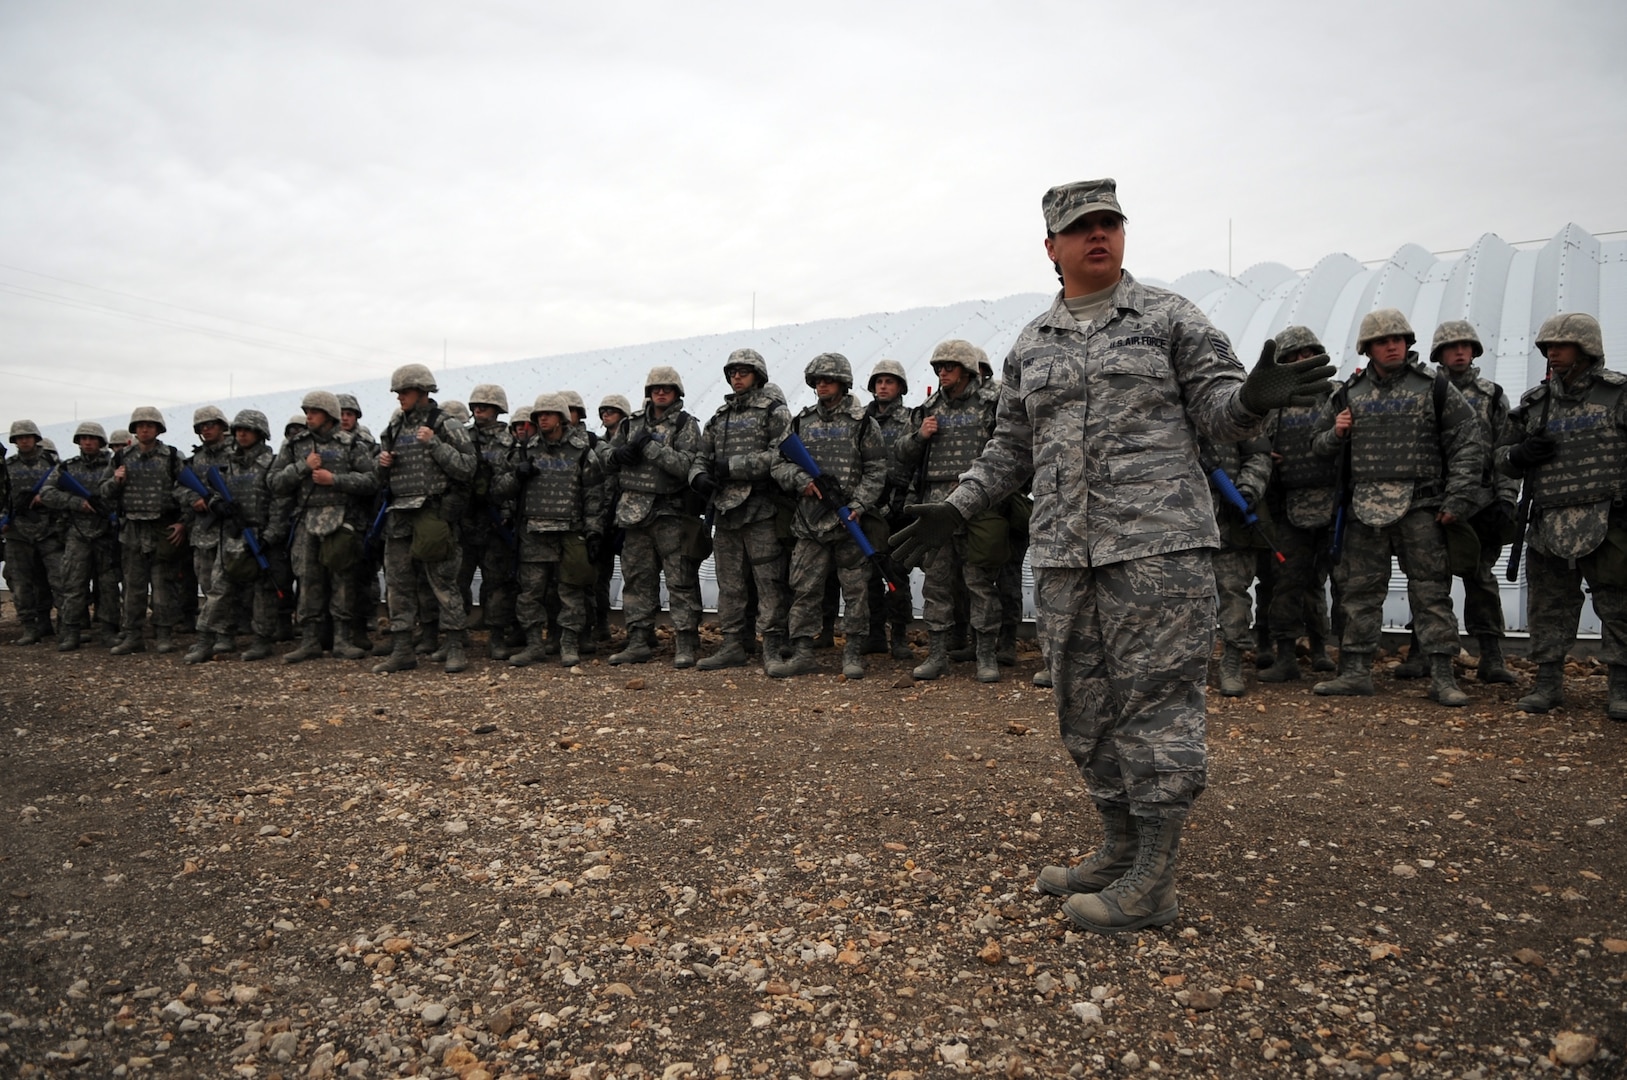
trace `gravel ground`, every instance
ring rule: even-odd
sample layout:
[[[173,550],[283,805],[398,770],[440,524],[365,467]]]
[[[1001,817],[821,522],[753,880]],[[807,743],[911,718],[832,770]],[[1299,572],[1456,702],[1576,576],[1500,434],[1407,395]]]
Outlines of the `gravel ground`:
[[[1195,810],[1181,855],[1182,916],[1169,928],[1106,939],[1079,933],[1030,885],[1040,864],[1080,856],[1094,844],[1095,823],[1055,734],[1051,695],[1028,684],[1039,657],[1028,645],[1002,684],[975,684],[967,664],[936,684],[911,683],[906,665],[872,656],[870,678],[842,681],[836,653],[822,654],[827,674],[778,683],[756,671],[673,672],[669,647],[651,666],[511,669],[482,660],[450,678],[433,668],[387,677],[346,662],[181,665],[178,657],[0,647],[0,901],[0,1076],[858,1077],[1131,1075],[1620,1076],[1627,1061],[1627,872],[1622,841],[1626,728],[1603,719],[1604,669],[1573,663],[1569,707],[1538,718],[1512,709],[1522,688],[1472,685],[1470,708],[1443,710],[1381,670],[1377,699],[1319,700],[1304,681],[1210,702],[1211,787]]]

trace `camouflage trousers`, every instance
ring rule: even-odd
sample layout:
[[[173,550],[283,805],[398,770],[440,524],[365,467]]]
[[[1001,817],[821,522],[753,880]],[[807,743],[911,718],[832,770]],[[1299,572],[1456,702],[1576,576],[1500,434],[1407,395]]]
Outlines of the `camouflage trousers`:
[[[1571,565],[1571,560],[1544,554],[1528,547],[1526,551],[1526,570],[1529,589],[1528,618],[1531,637],[1530,659],[1535,663],[1561,662],[1575,642],[1584,595],[1581,584],[1586,580],[1594,610],[1601,623],[1601,656],[1610,666],[1627,665],[1627,586],[1601,583],[1594,555],[1584,556]]]
[[[62,572],[63,540],[53,533],[34,540],[19,538],[15,529],[5,538],[5,558],[11,574],[10,583],[19,617],[24,627],[43,628],[50,622],[52,608],[57,606],[62,593]]]
[[[395,633],[411,632],[419,621],[428,624],[438,623],[442,633],[456,633],[466,630],[467,615],[458,586],[458,574],[461,561],[461,545],[456,543],[456,524],[452,524],[454,535],[453,551],[445,558],[436,562],[421,561],[412,556],[414,513],[436,513],[434,509],[416,511],[393,511],[387,515],[384,568],[390,632]],[[429,596],[421,601],[419,591],[420,573]]]
[[[1407,579],[1408,598],[1418,642],[1424,654],[1457,654],[1461,646],[1450,592],[1451,577],[1445,540],[1433,509],[1414,509],[1394,524],[1377,529],[1352,519],[1346,526],[1342,558],[1334,572],[1339,595],[1346,615],[1341,649],[1353,653],[1373,654],[1377,650],[1382,630],[1382,608],[1390,586],[1392,553],[1396,556]]]
[[[565,583],[560,578],[560,568],[564,556],[562,534],[527,533],[522,536],[518,576],[517,614],[519,623],[528,630],[546,625],[549,621],[549,597],[551,592],[558,596],[557,626],[579,633],[588,628],[588,598],[590,587]]]
[[[717,581],[719,626],[724,633],[738,634],[744,631],[750,601],[748,579],[755,583],[757,599],[756,629],[763,634],[786,632],[790,602],[787,553],[778,536],[775,520],[771,517],[736,528],[719,526],[713,531],[714,563]]]
[[[998,585],[1001,568],[976,566],[968,561],[968,538],[964,530],[930,554],[924,562],[923,617],[930,631],[950,631],[955,625],[955,596],[957,583],[963,582],[967,597],[969,625],[979,633],[998,633],[1002,620],[1002,608]]]
[[[1215,591],[1210,551],[1195,549],[1090,568],[1036,567],[1036,606],[1052,678],[1062,741],[1083,777],[1088,792],[1099,805],[1128,805],[1144,816],[1183,815],[1206,786],[1205,678],[1214,635]]]
[[[696,561],[683,553],[683,525],[675,515],[656,518],[647,525],[626,528],[621,555],[624,621],[628,627],[651,627],[660,606],[660,577],[665,573],[673,629],[681,631],[697,630],[700,622],[701,598]]]
[[[1289,523],[1285,513],[1277,515],[1275,536],[1285,561],[1276,565],[1272,596],[1267,618],[1272,639],[1280,641],[1308,635],[1325,639],[1330,635],[1325,585],[1328,574],[1328,551],[1332,536],[1330,527],[1300,528]]]
[[[1250,590],[1254,580],[1257,563],[1257,550],[1250,548],[1226,548],[1215,550],[1213,554],[1217,615],[1221,638],[1226,645],[1242,650],[1252,647],[1251,618],[1252,608]]]
[[[845,531],[825,541],[805,538],[796,539],[791,561],[789,580],[793,596],[788,623],[791,638],[815,638],[823,629],[823,603],[827,580],[833,569],[838,579],[845,607],[843,629],[849,636],[867,634],[869,625],[868,578],[871,566]]]
[[[198,594],[203,597],[209,597],[219,568],[219,545],[218,540],[205,546],[195,546],[192,550],[192,563]]]
[[[594,565],[598,575],[595,583],[588,591],[588,617],[595,626],[607,626],[611,609],[610,594],[611,582],[616,570],[616,553],[611,540],[613,535],[606,535],[604,548],[599,561]]]
[[[121,540],[122,549],[123,609],[122,630],[126,633],[140,633],[146,619],[150,593],[154,626],[170,628],[175,625],[180,613],[180,564],[188,558],[188,552],[176,550],[166,537],[167,526],[156,521],[129,521],[124,524]]]
[[[315,625],[331,612],[335,625],[349,625],[353,615],[354,593],[354,576],[349,573],[333,573],[319,560],[322,538],[310,533],[302,520],[295,528],[291,555],[294,573],[298,581],[297,617],[300,623]]]
[[[119,576],[117,542],[113,536],[82,535],[71,526],[66,537],[62,559],[63,602],[60,614],[63,629],[88,630],[92,587],[96,593],[97,619],[107,631],[115,631],[120,624],[119,601]]]
[[[482,577],[478,599],[486,630],[501,631],[515,622],[516,587],[518,552],[509,546],[491,529],[486,529],[488,535],[481,543],[463,545],[458,580],[460,593],[466,609],[474,598],[471,593],[473,578],[477,569]]]
[[[869,633],[873,636],[883,633],[886,625],[906,625],[914,619],[913,593],[907,589],[888,591],[885,577],[879,568],[871,567],[868,580]]]
[[[269,572],[260,571],[249,581],[240,581],[225,573],[217,560],[209,591],[206,595],[199,621],[199,628],[228,636],[242,628],[242,611],[246,605],[250,611],[249,626],[255,635],[265,638],[274,638],[277,628],[276,619],[278,610],[275,586]]]
[[[1506,627],[1496,567],[1504,545],[1483,535],[1479,560],[1473,573],[1458,575],[1464,590],[1464,629],[1470,636],[1477,637],[1492,635],[1500,637],[1505,633]]]
[[[1012,555],[1000,569],[997,579],[997,591],[1000,598],[1002,627],[1014,627],[1023,620],[1023,594],[1022,569],[1029,545],[1028,535],[1013,528],[1009,533],[1008,539]]]

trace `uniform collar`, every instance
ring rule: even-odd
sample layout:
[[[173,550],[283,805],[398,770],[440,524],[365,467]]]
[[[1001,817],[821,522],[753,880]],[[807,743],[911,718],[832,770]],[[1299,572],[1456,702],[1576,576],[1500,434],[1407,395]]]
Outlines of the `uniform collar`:
[[[1111,305],[1116,310],[1128,310],[1138,314],[1143,311],[1146,301],[1146,289],[1135,280],[1129,271],[1121,271],[1121,277],[1111,297]],[[1041,320],[1041,325],[1054,329],[1079,331],[1083,329],[1068,310],[1063,300],[1063,291],[1059,289],[1050,308]]]

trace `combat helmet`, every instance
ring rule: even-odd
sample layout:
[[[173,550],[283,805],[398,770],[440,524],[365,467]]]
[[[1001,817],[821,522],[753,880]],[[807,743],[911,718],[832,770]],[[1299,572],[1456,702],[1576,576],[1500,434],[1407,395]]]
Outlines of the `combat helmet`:
[[[622,394],[610,394],[602,398],[597,409],[613,408],[621,412],[624,417],[630,416],[632,411],[630,401]]]
[[[572,422],[569,400],[562,392],[545,392],[537,395],[530,413],[533,424],[538,414],[545,412],[550,412],[559,414],[566,425]]]
[[[748,366],[754,371],[757,377],[757,386],[761,387],[767,383],[769,378],[767,363],[763,356],[756,350],[751,348],[740,348],[730,353],[724,364],[724,371],[726,376],[730,368],[743,365]]]
[[[128,446],[132,441],[131,433],[126,428],[120,428],[113,431],[109,439],[109,445],[114,446]]]
[[[804,375],[806,385],[811,388],[815,388],[817,379],[821,377],[833,379],[839,383],[845,392],[852,388],[852,372],[850,363],[844,355],[832,351],[818,355],[807,364]]]
[[[14,444],[20,436],[31,436],[38,440],[43,437],[39,428],[33,420],[22,419],[13,421],[10,426],[8,441]]]
[[[1604,357],[1602,330],[1596,318],[1590,314],[1575,312],[1556,314],[1544,321],[1537,335],[1535,345],[1546,356],[1546,347],[1552,344],[1569,343],[1575,344],[1583,353],[1596,361],[1602,361]]]
[[[585,403],[580,394],[573,390],[564,390],[559,392],[566,402],[569,408],[574,411],[580,411],[585,417],[586,413]],[[567,419],[575,423],[575,415],[570,415]]]
[[[1306,348],[1313,348],[1317,354],[1326,354],[1326,349],[1312,330],[1302,325],[1290,325],[1278,333],[1274,338],[1276,357],[1290,356]]]
[[[364,414],[355,395],[346,393],[340,393],[336,395],[341,410],[344,411],[354,412],[359,419]]]
[[[681,377],[677,370],[671,366],[659,365],[651,368],[645,380],[644,393],[647,399],[650,395],[651,389],[658,386],[668,386],[675,387],[680,398],[685,397],[685,391]]]
[[[231,428],[234,432],[239,429],[247,429],[257,432],[263,440],[269,441],[270,437],[269,420],[262,411],[254,409],[243,409],[238,412],[231,422]]]
[[[327,414],[330,420],[337,422],[341,417],[341,406],[337,396],[330,391],[322,390],[312,390],[305,394],[301,403],[301,410],[319,410]]]
[[[82,437],[93,437],[101,441],[104,448],[108,441],[104,427],[98,422],[87,420],[77,424],[73,437],[75,442]]]
[[[157,425],[159,434],[163,434],[168,430],[162,414],[155,406],[139,406],[133,410],[129,424],[129,429],[133,432],[138,424],[144,422],[151,422]]]
[[[988,364],[988,358],[985,351],[969,342],[961,339],[949,339],[936,346],[929,360],[929,364],[953,363],[958,364],[971,374],[981,375],[980,365]]]
[[[1483,355],[1484,349],[1473,324],[1466,320],[1449,320],[1438,325],[1434,331],[1430,353],[1430,361],[1436,361],[1439,352],[1446,346],[1461,343],[1471,344],[1473,356],[1477,358]]]
[[[206,405],[194,410],[192,427],[195,433],[199,433],[201,428],[207,423],[219,423],[224,428],[228,426],[228,421],[223,411],[215,405]]]
[[[409,363],[399,367],[392,373],[390,389],[393,394],[409,390],[415,389],[434,394],[438,389],[435,377],[427,366],[419,363]]]
[[[495,384],[478,384],[471,392],[468,402],[468,406],[484,405],[496,408],[500,415],[509,411],[508,399],[503,388]]]
[[[1395,335],[1403,336],[1409,349],[1416,343],[1416,336],[1404,314],[1397,308],[1384,308],[1369,312],[1362,319],[1358,333],[1357,350],[1359,355],[1366,355],[1368,346],[1374,340]]]
[[[285,421],[284,430],[284,439],[295,437],[300,432],[307,431],[308,427],[305,417],[301,414],[293,414]]]
[[[876,378],[881,375],[890,375],[897,379],[902,385],[902,392],[908,394],[908,382],[904,367],[900,362],[890,359],[880,359],[872,368],[866,389],[874,395]]]
[[[440,407],[443,412],[457,422],[466,426],[472,422],[472,416],[466,404],[455,399],[440,402]]]

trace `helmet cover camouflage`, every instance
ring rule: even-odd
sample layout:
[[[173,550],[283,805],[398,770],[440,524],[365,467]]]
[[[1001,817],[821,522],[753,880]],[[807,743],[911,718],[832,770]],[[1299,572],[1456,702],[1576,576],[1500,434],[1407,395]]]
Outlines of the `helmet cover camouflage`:
[[[659,365],[651,368],[645,381],[644,393],[647,399],[652,389],[659,386],[666,386],[675,388],[679,397],[683,397],[685,392],[681,377],[675,368],[663,365]]]
[[[1368,346],[1372,341],[1389,336],[1403,336],[1409,349],[1416,343],[1416,336],[1404,314],[1397,308],[1384,308],[1369,312],[1362,319],[1359,330],[1357,346],[1358,354],[1366,355]]]
[[[974,374],[980,374],[980,365],[988,363],[987,355],[984,350],[964,340],[958,339],[951,339],[940,343],[934,350],[929,362],[933,366],[948,363],[958,364],[968,372]]]
[[[26,419],[12,421],[10,428],[8,441],[15,444],[19,436],[31,436],[37,439],[42,438],[41,431],[34,421]]]
[[[82,422],[77,426],[73,436],[75,442],[82,437],[93,437],[100,440],[105,447],[108,442],[105,430],[101,424],[94,421],[88,420]]]
[[[1325,354],[1326,350],[1314,333],[1307,327],[1300,325],[1287,326],[1274,337],[1277,357],[1287,356],[1308,348],[1314,349],[1316,353]]]
[[[156,423],[160,435],[168,430],[162,414],[155,406],[141,406],[134,409],[131,415],[129,426],[132,432],[138,424],[144,422]]]
[[[874,395],[875,389],[875,383],[878,376],[887,375],[894,377],[901,383],[903,393],[908,393],[908,382],[904,367],[900,362],[890,359],[881,359],[876,362],[871,371],[867,385],[867,390]]]
[[[392,375],[390,388],[392,393],[398,393],[408,390],[415,389],[429,393],[435,393],[438,389],[435,377],[427,366],[419,363],[410,363],[397,368]]]
[[[630,415],[632,411],[630,402],[624,395],[616,394],[610,394],[603,397],[598,407],[600,412],[608,408],[620,411],[624,417]]]
[[[811,360],[805,367],[805,384],[811,388],[816,388],[817,380],[822,377],[833,379],[841,385],[844,391],[850,390],[852,385],[852,372],[849,360],[840,353],[829,352],[820,354]]]
[[[341,411],[354,412],[359,419],[363,414],[359,402],[355,395],[344,393],[340,393],[336,395]]]
[[[570,404],[566,396],[560,392],[544,392],[536,397],[529,415],[534,423],[538,414],[546,412],[558,413],[566,424],[571,423]]]
[[[312,390],[305,394],[301,403],[301,408],[306,411],[319,410],[327,414],[331,420],[338,421],[341,417],[341,405],[336,394],[329,391],[323,390]]]
[[[749,367],[757,374],[757,385],[760,387],[768,382],[769,376],[766,361],[757,350],[749,348],[742,348],[733,351],[725,361],[724,368],[726,376],[730,368],[744,365]]]
[[[509,411],[508,399],[503,388],[495,384],[478,384],[471,392],[468,403],[471,407],[477,405],[484,405],[497,408],[499,415]]]
[[[231,422],[231,428],[234,432],[240,429],[245,429],[257,432],[262,439],[269,440],[270,436],[269,420],[262,411],[254,409],[243,409],[238,412]]]
[[[441,410],[457,422],[466,426],[472,422],[472,416],[466,404],[456,399],[452,399],[440,403]]]
[[[227,418],[222,410],[214,405],[206,405],[194,410],[192,427],[195,433],[199,432],[203,425],[210,423],[219,423],[224,429],[228,424]]]
[[[1473,356],[1477,358],[1484,354],[1483,346],[1473,325],[1468,320],[1449,320],[1438,325],[1434,331],[1430,353],[1430,361],[1436,361],[1439,352],[1447,345],[1462,343],[1471,344]]]
[[[1535,344],[1546,356],[1546,345],[1568,343],[1574,344],[1585,354],[1595,360],[1604,360],[1602,329],[1595,316],[1584,313],[1559,313],[1544,321],[1537,335]]]

